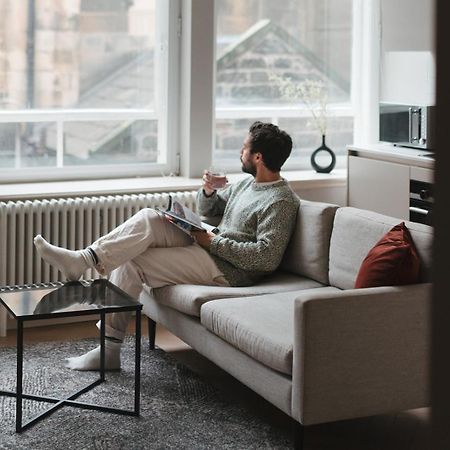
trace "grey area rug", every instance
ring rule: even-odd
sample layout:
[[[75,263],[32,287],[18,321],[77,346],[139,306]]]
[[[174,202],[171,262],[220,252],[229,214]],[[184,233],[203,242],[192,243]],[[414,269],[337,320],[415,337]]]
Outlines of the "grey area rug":
[[[284,430],[278,429],[254,416],[244,406],[228,400],[225,394],[176,361],[173,357],[158,349],[150,353],[143,344],[141,367],[141,417],[137,418],[75,408],[65,406],[21,434],[15,434],[15,398],[0,395],[0,450],[25,449],[29,450],[52,449],[93,449],[97,450],[118,449],[130,450],[145,449],[286,449],[292,447],[291,436]],[[64,357],[76,356],[96,346],[96,340],[86,339],[81,341],[41,343],[25,346],[24,363],[24,392],[32,394],[59,397],[76,391],[98,377],[98,373],[72,371],[64,367]],[[122,349],[122,371],[107,373],[107,381],[77,399],[114,407],[133,409],[134,344],[132,339],[128,339]],[[16,348],[0,348],[0,389],[14,391],[16,380]],[[31,418],[48,407],[49,403],[24,400],[24,418]]]

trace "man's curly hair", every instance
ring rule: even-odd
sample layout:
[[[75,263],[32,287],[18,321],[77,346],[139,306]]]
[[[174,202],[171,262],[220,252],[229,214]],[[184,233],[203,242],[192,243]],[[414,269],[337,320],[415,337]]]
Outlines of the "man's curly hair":
[[[292,147],[292,139],[287,133],[274,124],[257,121],[249,127],[250,141],[250,153],[261,153],[264,164],[270,171],[275,172],[279,171],[291,153]]]

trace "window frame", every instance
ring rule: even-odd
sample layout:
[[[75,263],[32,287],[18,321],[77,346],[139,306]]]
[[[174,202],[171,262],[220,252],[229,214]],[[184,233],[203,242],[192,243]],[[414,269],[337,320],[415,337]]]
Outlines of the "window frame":
[[[56,166],[46,167],[26,167],[10,168],[0,174],[0,183],[89,179],[101,179],[121,177],[158,176],[178,173],[178,166],[176,133],[168,129],[176,129],[178,121],[176,95],[178,89],[179,31],[179,0],[155,0],[155,59],[157,66],[155,73],[155,83],[158,87],[154,110],[142,108],[130,109],[109,108],[69,109],[0,110],[0,123],[9,123],[14,124],[25,123],[50,122],[56,124],[57,158]],[[64,123],[87,121],[109,121],[131,119],[137,120],[158,120],[158,148],[160,152],[157,163],[146,163],[107,165],[63,166]],[[169,92],[173,93],[169,99]]]

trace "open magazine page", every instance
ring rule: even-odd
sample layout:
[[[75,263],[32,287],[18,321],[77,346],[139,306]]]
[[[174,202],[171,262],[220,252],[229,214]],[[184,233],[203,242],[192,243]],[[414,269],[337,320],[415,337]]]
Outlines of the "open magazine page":
[[[192,223],[198,226],[198,227],[202,227],[202,225],[200,217],[195,213],[194,212],[177,201],[173,201],[171,207],[169,211],[173,212],[178,217],[183,219],[187,219],[187,221]]]
[[[210,231],[216,234],[219,230],[217,228],[201,221],[200,217],[190,209],[177,201],[174,201],[170,198],[169,206],[167,210],[158,210],[165,215],[166,219],[176,226],[184,232],[190,235],[192,230],[203,231]]]
[[[200,217],[190,209],[177,201],[175,201],[170,197],[169,205],[167,210],[158,209],[166,218],[169,221],[187,234],[190,234],[192,230],[201,231],[211,231],[217,234],[218,230],[214,227],[201,221]]]

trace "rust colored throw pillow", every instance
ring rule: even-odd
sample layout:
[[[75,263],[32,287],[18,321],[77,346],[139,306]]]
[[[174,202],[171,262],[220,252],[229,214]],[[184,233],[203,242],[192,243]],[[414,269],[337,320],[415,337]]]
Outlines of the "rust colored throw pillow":
[[[418,282],[420,261],[418,254],[410,233],[403,221],[394,227],[379,240],[375,246],[371,249],[361,265],[355,284],[355,288],[365,288],[369,287],[414,284]]]

